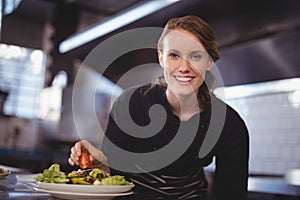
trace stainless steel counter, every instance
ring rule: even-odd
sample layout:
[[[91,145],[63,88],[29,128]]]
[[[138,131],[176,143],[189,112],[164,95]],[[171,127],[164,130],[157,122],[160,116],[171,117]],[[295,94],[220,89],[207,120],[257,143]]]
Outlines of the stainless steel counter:
[[[29,174],[19,173],[13,172],[5,178],[0,180],[0,199],[3,200],[50,200],[55,199],[50,195],[46,193],[40,192],[35,191],[32,187],[34,183],[34,178],[37,174]],[[277,195],[284,195],[293,197],[300,199],[300,186],[288,184],[284,178],[260,177],[249,177],[249,184],[248,188],[249,192]]]
[[[248,181],[248,191],[250,192],[263,193],[267,194],[284,195],[298,197],[299,197],[300,200],[300,185],[294,185],[290,184],[282,177],[250,177]]]
[[[25,174],[11,173],[11,174],[6,177],[7,178],[0,179],[0,199],[3,200],[50,200],[54,199],[49,194],[40,192],[36,192],[30,185],[31,182],[32,184],[33,179],[32,179],[34,175],[32,174]]]

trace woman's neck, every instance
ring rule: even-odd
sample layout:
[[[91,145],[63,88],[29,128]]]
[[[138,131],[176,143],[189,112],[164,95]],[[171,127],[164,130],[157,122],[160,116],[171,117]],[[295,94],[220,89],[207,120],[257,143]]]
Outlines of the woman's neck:
[[[200,105],[199,104],[197,97],[195,94],[187,95],[179,95],[175,96],[171,91],[167,90],[166,93],[167,99],[168,101],[171,106],[173,113],[182,121],[186,121],[196,114],[202,111],[202,106]]]

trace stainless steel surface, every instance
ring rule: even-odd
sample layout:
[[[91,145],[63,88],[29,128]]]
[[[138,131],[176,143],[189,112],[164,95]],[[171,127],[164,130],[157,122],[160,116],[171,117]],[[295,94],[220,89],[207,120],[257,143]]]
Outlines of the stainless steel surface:
[[[295,196],[300,198],[300,188],[299,186],[291,185],[286,182],[284,178],[280,177],[250,177],[248,181],[248,191],[251,192],[264,193],[278,195],[282,195]]]
[[[287,172],[285,176],[285,179],[289,184],[294,185],[300,186],[300,169],[292,169],[288,171]]]
[[[41,192],[37,192],[33,189],[31,185],[33,180],[31,179],[35,176],[32,174],[20,174],[12,173],[4,179],[0,179],[0,199],[3,200],[12,200],[10,199],[19,200],[49,200],[54,199],[47,193]]]
[[[32,174],[14,173],[14,172],[6,178],[0,180],[0,199],[3,200],[51,200],[56,198],[51,197],[48,193],[42,192],[38,192],[33,189],[34,184],[34,178],[37,174]],[[277,195],[282,195],[287,197],[296,198],[300,197],[300,186],[290,185],[282,178],[278,177],[250,177],[248,184],[248,191],[257,193]]]
[[[290,79],[278,80],[259,83],[246,84],[234,86],[224,87],[219,87],[214,90],[214,92],[217,96],[222,97],[223,97],[223,99],[229,100],[237,98],[244,98],[257,96],[262,95],[281,93],[293,92],[298,93],[300,90],[300,78],[292,78]],[[298,96],[296,100],[294,101],[300,101]]]

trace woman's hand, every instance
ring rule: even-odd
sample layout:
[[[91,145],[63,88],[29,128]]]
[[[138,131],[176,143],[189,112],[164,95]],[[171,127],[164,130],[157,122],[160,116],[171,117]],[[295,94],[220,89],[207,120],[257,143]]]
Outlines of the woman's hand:
[[[99,168],[108,173],[110,172],[109,168],[107,165],[107,158],[102,151],[101,151],[91,144],[91,143],[86,140],[83,140],[78,142],[71,148],[71,152],[70,157],[68,160],[69,164],[73,166],[75,165],[79,165],[80,160],[80,156],[81,158],[83,152],[87,154],[89,156],[90,164],[88,167],[93,168]]]

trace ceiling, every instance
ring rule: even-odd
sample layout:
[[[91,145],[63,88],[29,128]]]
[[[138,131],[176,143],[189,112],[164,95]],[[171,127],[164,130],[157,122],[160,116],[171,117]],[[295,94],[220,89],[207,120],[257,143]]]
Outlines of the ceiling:
[[[265,1],[257,0],[182,0],[177,3],[147,16],[96,39],[69,52],[65,55],[82,59],[97,45],[106,39],[117,33],[134,28],[147,26],[162,27],[169,18],[184,15],[198,15],[211,24],[216,34],[223,61],[219,64],[225,65],[222,69],[222,73],[225,74],[225,81],[227,85],[255,82],[289,77],[300,76],[300,62],[299,57],[296,52],[300,52],[300,37],[299,33],[300,29],[300,1],[296,0],[288,0],[284,1],[280,0]],[[100,22],[104,18],[108,18],[140,3],[146,2],[150,0],[22,0],[14,15],[31,19],[37,21],[57,20],[57,22],[61,21],[61,29],[65,31],[68,27],[63,18],[64,17],[72,20],[77,29],[63,32],[65,38],[70,37],[78,31],[78,24],[72,17],[72,13],[85,13],[91,16],[85,27],[81,27],[81,31],[96,22]],[[108,71],[106,75],[112,79],[117,79],[119,74],[142,62],[137,60],[137,63],[124,65],[122,69],[119,67],[114,70]],[[281,65],[285,63],[289,66],[281,66],[279,71],[275,72],[273,67],[274,63],[278,63],[275,55],[282,55]],[[57,15],[56,11],[58,7],[70,8],[65,15]],[[148,56],[139,58],[147,62],[156,57],[155,53],[147,52]],[[268,75],[262,78],[257,75],[259,70],[262,69],[262,65],[266,67],[264,73]],[[257,59],[248,59],[252,56],[257,56],[255,52],[260,52],[259,57],[264,59],[264,61]],[[278,52],[270,56],[270,46]],[[247,66],[247,69],[240,73],[241,66]],[[115,62],[117,65],[124,64],[123,60]],[[264,42],[269,41],[272,45],[266,46]],[[234,71],[235,78],[227,74],[232,74]]]
[[[53,18],[54,10],[56,6],[69,5],[75,5],[79,7],[83,11],[89,12],[94,14],[105,15],[109,16],[119,12],[129,7],[147,0],[22,0],[17,10],[18,14],[23,15],[27,17],[31,17],[35,19],[46,20],[50,20]]]
[[[119,31],[142,26],[157,26],[162,27],[170,17],[192,14],[200,16],[210,23],[214,28],[219,41],[219,46],[224,47],[249,40],[266,36],[273,33],[297,28],[300,24],[300,14],[298,14],[300,9],[300,4],[298,0],[289,0],[285,1],[279,0],[270,1],[250,0],[182,0],[175,4],[163,9],[127,26],[119,29]],[[95,20],[101,21],[104,18],[108,18],[125,10],[139,4],[151,1],[152,0],[22,0],[14,15],[29,18],[36,21],[54,20],[55,16],[55,9],[62,6],[76,8],[79,13],[85,12],[93,16],[90,23],[95,22]],[[104,39],[105,37],[99,39],[95,44]],[[68,25],[64,25],[66,29]],[[72,36],[70,35],[64,37]]]

